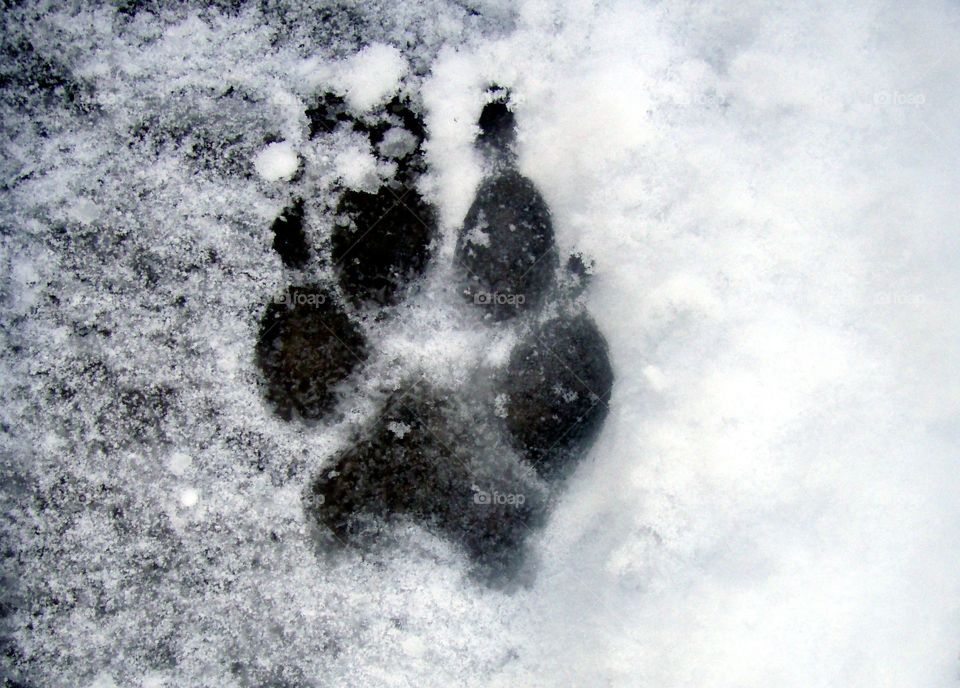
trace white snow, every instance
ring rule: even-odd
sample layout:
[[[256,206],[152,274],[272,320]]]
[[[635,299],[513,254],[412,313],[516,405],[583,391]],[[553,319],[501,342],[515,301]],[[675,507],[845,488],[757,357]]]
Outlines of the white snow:
[[[410,425],[400,422],[395,421],[388,423],[387,427],[398,439],[402,439],[411,429]]]
[[[114,679],[108,674],[101,674],[95,678],[93,682],[89,684],[89,688],[117,688],[117,685]]]
[[[380,183],[378,172],[377,159],[373,156],[368,144],[363,147],[354,145],[343,148],[337,154],[334,160],[334,165],[339,176],[347,187],[358,190],[363,190],[372,192],[376,190]]]
[[[1,112],[10,159],[2,163],[3,411],[3,536],[19,549],[3,573],[27,603],[5,620],[41,686],[135,686],[162,679],[171,685],[639,686],[921,688],[957,686],[960,645],[960,259],[957,199],[960,195],[960,9],[951,2],[763,3],[543,0],[455,2],[357,4],[328,22],[317,22],[318,8],[290,3],[275,12],[169,9],[120,19],[110,10],[15,8],[8,27],[88,80],[99,108],[75,109],[54,93]],[[504,360],[513,343],[445,319],[431,289],[371,337],[385,357],[337,417],[314,425],[281,422],[263,405],[253,349],[261,312],[286,279],[271,246],[270,222],[296,192],[306,196],[310,241],[324,245],[335,184],[372,185],[386,172],[347,136],[305,141],[307,104],[325,87],[340,91],[358,111],[383,103],[401,81],[426,103],[430,176],[422,183],[444,223],[435,276],[449,268],[455,234],[484,171],[472,143],[487,84],[510,86],[519,126],[519,165],[539,186],[552,210],[562,255],[577,249],[597,262],[587,303],[609,342],[617,380],[604,432],[559,499],[547,528],[533,538],[540,564],[532,587],[509,594],[471,584],[456,548],[413,527],[380,557],[318,555],[302,507],[307,483],[378,409],[365,393],[400,383],[392,360],[421,360],[435,379],[463,379],[469,363]]]
[[[177,476],[181,476],[192,466],[192,457],[186,453],[177,451],[171,454],[167,462],[167,466],[171,473]]]
[[[343,62],[337,76],[337,83],[345,92],[349,104],[358,112],[366,111],[388,99],[394,92],[402,76],[407,72],[408,66],[403,54],[395,47],[381,43],[375,43],[364,48]]]
[[[417,143],[416,139],[412,133],[401,127],[392,127],[385,132],[384,137],[378,146],[378,151],[383,155],[398,158],[413,152],[416,147]]]
[[[195,506],[199,500],[199,493],[197,489],[193,488],[184,488],[180,494],[180,503],[185,507],[189,508]]]
[[[256,170],[264,180],[271,182],[290,179],[298,169],[299,163],[299,158],[292,144],[286,141],[270,143],[257,153],[253,161]]]

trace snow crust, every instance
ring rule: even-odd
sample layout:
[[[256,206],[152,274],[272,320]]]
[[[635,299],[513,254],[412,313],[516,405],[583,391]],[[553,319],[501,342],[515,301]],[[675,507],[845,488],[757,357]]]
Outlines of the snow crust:
[[[3,641],[2,673],[34,686],[757,686],[955,686],[960,668],[960,349],[960,236],[956,233],[960,148],[960,9],[949,1],[767,4],[765,2],[429,1],[346,5],[317,20],[329,3],[116,11],[112,6],[65,9],[39,2],[6,11],[3,46],[19,73],[43,73],[46,87],[8,87],[2,94],[2,357]],[[502,358],[511,342],[440,317],[431,307],[484,167],[471,144],[488,83],[511,87],[519,129],[519,163],[551,205],[561,251],[579,250],[596,261],[588,305],[610,345],[617,380],[606,426],[535,543],[540,565],[534,586],[509,594],[472,583],[456,548],[410,526],[398,548],[372,558],[316,552],[303,511],[303,487],[377,410],[369,388],[394,382],[391,359],[421,360],[435,378],[462,376],[475,361]],[[306,193],[307,237],[318,247],[327,237],[332,188],[343,179],[361,186],[383,174],[349,136],[309,139],[305,109],[326,89],[338,90],[360,109],[382,102],[398,85],[423,97],[431,173],[422,186],[443,219],[443,240],[429,284],[392,325],[365,323],[373,346],[385,353],[372,381],[356,381],[334,417],[314,427],[280,422],[262,403],[252,354],[260,313],[288,279],[271,245],[270,223],[296,193]]]

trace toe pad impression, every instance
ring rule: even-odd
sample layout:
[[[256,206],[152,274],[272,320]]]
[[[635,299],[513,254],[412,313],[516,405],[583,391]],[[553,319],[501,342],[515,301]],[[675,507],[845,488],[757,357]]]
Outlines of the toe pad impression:
[[[482,183],[475,199],[466,216],[457,244],[455,258],[461,272],[461,286],[465,298],[490,313],[495,320],[505,320],[537,306],[553,284],[557,265],[553,227],[548,207],[532,182],[515,170],[507,169]]]
[[[306,419],[316,420],[331,409],[335,401],[335,385],[344,380],[366,356],[366,344],[362,334],[329,292],[317,285],[300,287],[289,287],[282,297],[270,303],[262,317],[255,358],[266,380],[266,396],[281,417],[289,421],[295,413]]]
[[[297,199],[290,207],[286,208],[280,216],[273,222],[271,229],[274,235],[273,247],[280,257],[284,265],[291,268],[302,268],[306,266],[310,257],[303,225],[304,221],[304,203],[302,199]]]
[[[396,304],[405,286],[423,275],[429,261],[436,223],[435,213],[414,188],[392,188],[384,185],[376,194],[350,190],[345,192],[338,206],[340,218],[332,233],[332,258],[337,268],[340,285],[354,304],[359,305],[369,302],[382,306]]]
[[[504,382],[508,398],[506,423],[515,446],[543,477],[551,479],[563,476],[597,433],[606,416],[613,380],[606,342],[593,321],[585,312],[574,316],[561,315],[540,326],[514,349],[508,364]]]

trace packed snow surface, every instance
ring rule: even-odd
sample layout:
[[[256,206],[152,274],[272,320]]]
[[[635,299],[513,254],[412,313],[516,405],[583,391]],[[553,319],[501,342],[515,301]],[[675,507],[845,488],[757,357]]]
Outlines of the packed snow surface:
[[[26,2],[2,16],[2,286],[3,672],[23,686],[472,686],[947,687],[960,681],[960,126],[960,6],[953,2],[658,2],[558,0],[423,0],[419,2],[178,4],[128,3],[123,7]],[[321,424],[285,423],[265,407],[253,354],[260,314],[287,282],[269,227],[298,189],[309,188],[305,230],[313,247],[329,240],[331,188],[341,180],[362,187],[390,175],[355,138],[340,133],[309,139],[306,111],[325,91],[339,92],[354,109],[376,108],[399,89],[421,102],[428,133],[424,194],[439,210],[443,240],[435,257],[441,274],[483,171],[473,144],[484,91],[491,82],[511,89],[518,126],[518,162],[551,206],[561,252],[579,251],[596,262],[588,306],[609,344],[616,379],[607,424],[534,542],[540,567],[530,588],[497,590],[472,582],[455,547],[413,527],[399,547],[379,556],[328,556],[315,548],[302,503],[303,488],[376,410],[357,397]],[[508,343],[492,340],[483,352],[454,324],[423,308],[370,344],[454,379],[474,358],[503,356]]]

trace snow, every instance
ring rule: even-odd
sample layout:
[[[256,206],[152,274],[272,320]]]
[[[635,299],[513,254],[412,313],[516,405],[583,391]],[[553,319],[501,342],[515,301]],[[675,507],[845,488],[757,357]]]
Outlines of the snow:
[[[271,182],[282,180],[289,180],[297,171],[299,164],[299,158],[291,143],[284,141],[272,143],[263,148],[255,157],[253,163],[257,171],[264,180]]]
[[[205,685],[726,686],[956,686],[960,645],[960,349],[960,242],[956,230],[960,143],[960,10],[949,2],[767,3],[426,0],[415,3],[357,4],[318,20],[326,4],[251,3],[236,11],[182,7],[120,15],[111,7],[59,10],[39,2],[8,10],[5,46],[26,38],[68,85],[0,93],[5,157],[2,172],[2,456],[4,627],[29,672],[27,686]],[[384,361],[330,420],[313,425],[280,422],[262,403],[252,351],[260,314],[288,279],[271,245],[270,223],[296,194],[306,197],[308,236],[315,247],[327,240],[336,184],[367,186],[389,173],[350,135],[308,140],[304,109],[327,87],[342,92],[357,111],[382,103],[398,85],[423,96],[428,133],[426,195],[438,205],[443,232],[431,280],[441,281],[485,165],[472,146],[484,91],[491,81],[511,88],[519,129],[519,165],[538,185],[552,209],[562,256],[575,249],[596,261],[587,303],[610,345],[617,384],[603,433],[558,500],[547,528],[533,538],[539,564],[533,587],[509,593],[476,585],[453,546],[413,527],[377,558],[317,553],[303,511],[303,489],[377,408],[367,394],[375,383],[401,383],[391,360],[421,360],[435,379],[459,379],[478,360],[504,360],[514,341],[476,333],[431,308],[431,287],[391,325],[367,324]],[[5,652],[0,677],[16,670]],[[19,54],[18,74],[36,63]]]
[[[411,430],[410,426],[404,423],[395,421],[387,424],[388,429],[399,439],[401,439]]]
[[[395,47],[380,42],[365,47],[342,63],[338,72],[336,83],[345,91],[348,102],[355,111],[364,112],[389,99],[396,90],[400,79],[408,71],[408,65],[402,53]]]
[[[174,452],[168,460],[168,468],[174,475],[181,476],[189,469],[192,463],[192,458],[190,455],[183,452]]]
[[[354,145],[343,148],[335,157],[334,164],[340,178],[348,188],[373,192],[379,187],[379,181],[377,160],[373,155],[367,142],[362,146]]]
[[[180,503],[185,507],[189,508],[195,506],[199,500],[199,492],[194,488],[185,488],[180,494]]]
[[[392,127],[385,132],[383,141],[378,146],[378,150],[382,155],[397,158],[401,158],[414,151],[417,144],[416,140],[412,133],[400,127]]]

